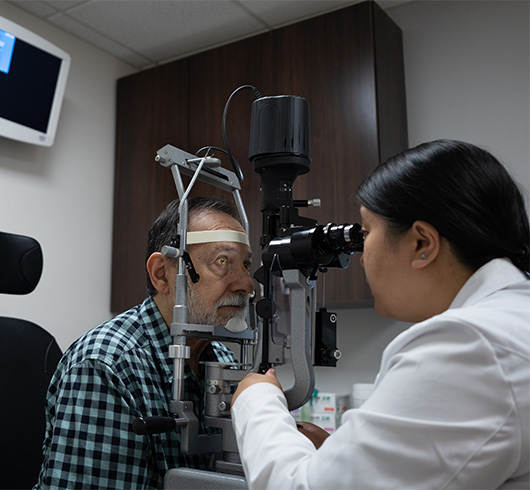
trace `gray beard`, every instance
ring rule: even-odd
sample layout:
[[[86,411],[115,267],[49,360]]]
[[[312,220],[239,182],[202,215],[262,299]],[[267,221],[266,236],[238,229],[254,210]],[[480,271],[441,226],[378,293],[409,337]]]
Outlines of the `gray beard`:
[[[239,318],[246,321],[248,310],[248,295],[232,294],[220,298],[212,310],[208,310],[206,303],[197,293],[192,285],[187,291],[188,321],[192,324],[214,325],[225,326],[231,318]],[[218,312],[221,307],[229,305],[243,307],[231,312]]]

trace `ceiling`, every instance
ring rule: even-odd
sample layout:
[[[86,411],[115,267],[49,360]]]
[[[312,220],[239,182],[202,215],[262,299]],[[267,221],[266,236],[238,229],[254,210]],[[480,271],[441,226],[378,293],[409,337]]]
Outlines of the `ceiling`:
[[[4,0],[101,49],[139,69],[144,69],[238,40],[272,30],[276,28],[360,2],[362,0]],[[387,9],[412,0],[377,0],[380,7]]]

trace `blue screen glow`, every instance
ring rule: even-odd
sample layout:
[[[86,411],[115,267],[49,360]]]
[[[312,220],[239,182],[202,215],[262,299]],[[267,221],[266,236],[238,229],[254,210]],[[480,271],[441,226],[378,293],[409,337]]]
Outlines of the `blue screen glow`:
[[[0,29],[0,72],[9,73],[13,51],[15,43],[15,36]]]

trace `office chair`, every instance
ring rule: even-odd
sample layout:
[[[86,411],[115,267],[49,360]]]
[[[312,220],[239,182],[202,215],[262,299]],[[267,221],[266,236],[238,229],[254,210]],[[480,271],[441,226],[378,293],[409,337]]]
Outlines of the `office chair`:
[[[44,403],[48,384],[62,353],[53,336],[34,323],[20,319],[0,316],[0,391],[2,402],[0,406],[0,419],[2,423],[0,429],[0,489],[27,489],[32,487],[37,481],[42,459],[42,446],[45,428]],[[41,277],[43,262],[41,247],[37,241],[28,237],[0,232],[0,293],[21,295],[30,293],[35,289]]]

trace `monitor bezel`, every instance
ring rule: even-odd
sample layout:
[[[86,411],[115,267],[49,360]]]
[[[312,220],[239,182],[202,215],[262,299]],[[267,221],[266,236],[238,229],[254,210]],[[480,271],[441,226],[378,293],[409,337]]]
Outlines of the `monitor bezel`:
[[[46,132],[39,131],[15,122],[11,121],[0,116],[0,136],[32,144],[44,146],[52,146],[55,139],[62,104],[64,97],[71,60],[70,55],[47,40],[10,20],[0,16],[0,29],[13,35],[17,38],[60,59],[61,61],[61,66],[58,74],[56,87],[50,112],[49,121]]]

